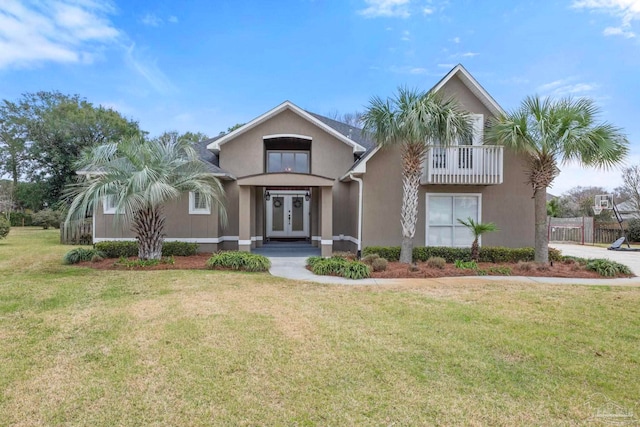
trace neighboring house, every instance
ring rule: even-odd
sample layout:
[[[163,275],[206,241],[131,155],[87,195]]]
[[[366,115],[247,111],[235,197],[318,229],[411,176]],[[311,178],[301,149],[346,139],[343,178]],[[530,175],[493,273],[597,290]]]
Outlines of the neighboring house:
[[[616,207],[619,213],[622,220],[627,221],[636,218],[640,218],[640,212],[635,208],[634,204],[631,200],[627,200],[620,203],[616,203]]]
[[[223,181],[226,194],[227,225],[223,228],[216,208],[202,205],[197,194],[190,194],[166,207],[166,240],[180,240],[200,243],[201,250],[237,249],[248,251],[276,239],[307,239],[320,248],[322,255],[327,256],[334,250],[358,251],[372,245],[399,246],[402,239],[400,220],[402,196],[400,152],[397,147],[380,149],[359,129],[304,110],[287,101],[228,134],[200,142],[197,147],[213,173]],[[471,246],[472,235],[457,222],[457,218],[496,223],[500,231],[482,237],[486,245],[515,247],[532,246],[534,242],[534,206],[531,187],[526,184],[525,159],[502,147],[483,145],[483,131],[489,119],[503,110],[462,66],[458,64],[432,90],[454,97],[474,116],[475,134],[472,140],[460,141],[453,147],[433,147],[428,151],[419,198],[419,219],[414,242],[416,246]],[[94,241],[132,239],[133,235],[125,229],[114,226],[112,206],[99,206],[94,217]]]

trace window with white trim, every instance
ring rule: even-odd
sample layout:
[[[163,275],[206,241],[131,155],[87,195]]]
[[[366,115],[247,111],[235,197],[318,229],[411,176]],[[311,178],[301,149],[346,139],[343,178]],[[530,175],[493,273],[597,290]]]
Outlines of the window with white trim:
[[[267,150],[267,173],[293,172],[300,173],[309,173],[309,151],[283,151]]]
[[[105,196],[103,199],[103,213],[106,214],[116,214],[116,200],[114,196]]]
[[[200,192],[189,192],[189,214],[210,214],[211,212],[210,206],[206,200]]]
[[[431,246],[464,247],[470,247],[473,241],[473,235],[467,228],[458,222],[458,219],[466,220],[470,218],[479,223],[481,219],[481,194],[426,194],[426,245]]]

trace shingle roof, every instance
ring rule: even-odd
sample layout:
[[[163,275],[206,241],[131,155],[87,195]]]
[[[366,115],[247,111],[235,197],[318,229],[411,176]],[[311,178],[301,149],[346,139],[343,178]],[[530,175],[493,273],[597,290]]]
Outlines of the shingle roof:
[[[370,135],[369,135],[360,128],[344,123],[335,120],[312,112],[306,111],[310,114],[343,135],[347,137],[362,146],[368,151],[375,147],[375,144]]]

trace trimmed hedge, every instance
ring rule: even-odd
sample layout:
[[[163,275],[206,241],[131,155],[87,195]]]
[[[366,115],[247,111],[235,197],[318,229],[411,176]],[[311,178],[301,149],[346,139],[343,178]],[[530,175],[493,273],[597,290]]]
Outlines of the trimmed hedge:
[[[138,245],[136,241],[105,241],[94,244],[94,248],[98,250],[103,252],[107,258],[117,258],[124,257],[126,258],[138,255]]]
[[[103,242],[99,242],[94,245],[95,249],[102,251],[106,256],[108,258],[132,257],[138,255],[138,245],[136,241],[105,241]],[[197,254],[198,247],[197,243],[173,241],[169,242],[164,242],[162,248],[162,256],[168,257],[173,256],[192,256]]]
[[[19,212],[12,212],[9,214],[10,218],[11,226],[29,226],[33,225],[33,219],[31,214]]]
[[[503,263],[501,262],[516,263],[519,261],[534,261],[534,248],[481,247],[479,253],[479,261],[482,262]],[[439,257],[445,259],[447,263],[452,263],[458,260],[467,261],[471,261],[471,248],[465,248],[441,247],[431,246],[429,247],[417,247],[413,249],[413,261],[426,261],[430,258],[435,257]],[[400,246],[391,247],[372,246],[363,248],[363,256],[375,254],[390,261],[398,261],[400,256]],[[562,258],[560,250],[549,248],[549,261],[560,261]]]

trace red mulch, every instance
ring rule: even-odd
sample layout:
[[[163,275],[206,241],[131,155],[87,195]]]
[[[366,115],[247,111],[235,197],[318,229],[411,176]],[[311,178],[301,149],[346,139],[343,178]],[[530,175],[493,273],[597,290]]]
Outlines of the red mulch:
[[[416,263],[417,271],[413,271],[408,265],[397,262],[389,262],[387,270],[379,272],[372,272],[372,278],[432,278],[466,276],[474,276],[478,275],[477,271],[470,269],[461,269],[450,263],[446,264],[444,269],[430,268],[423,262]],[[571,263],[567,264],[556,261],[552,266],[548,266],[548,269],[539,269],[532,263],[533,268],[526,270],[519,269],[517,264],[509,263],[494,264],[490,263],[478,263],[479,269],[486,270],[497,267],[504,267],[511,268],[511,276],[548,277],[577,278],[603,278],[595,272],[587,270],[577,264]],[[116,265],[117,259],[107,259],[97,262],[83,262],[77,265],[85,266],[101,270],[201,270],[206,268],[206,261],[211,257],[211,253],[201,253],[194,256],[174,256],[174,264],[167,264],[161,263],[155,266],[135,267],[128,267]],[[502,274],[489,272],[489,276]],[[617,276],[621,278],[630,276]],[[133,256],[130,260],[136,260]]]
[[[545,268],[538,268],[535,264],[531,263],[532,268],[528,270],[522,270],[518,268],[518,264],[512,263],[478,263],[478,268],[487,271],[491,268],[500,267],[506,267],[511,269],[511,276],[546,277],[577,278],[604,278],[597,273],[586,269],[578,264],[572,263],[567,264],[560,262],[555,262]],[[477,270],[469,269],[464,269],[456,268],[454,264],[447,263],[443,269],[433,268],[428,267],[426,263],[422,262],[416,263],[417,271],[413,271],[407,264],[402,264],[398,262],[389,262],[387,270],[378,272],[372,272],[372,278],[431,278],[465,276],[478,276]],[[503,275],[503,274],[492,272],[487,272],[489,276]],[[629,276],[616,276],[619,277],[631,277]]]
[[[212,253],[200,253],[193,256],[174,256],[174,264],[170,264],[160,263],[154,266],[134,267],[131,268],[115,264],[119,259],[108,258],[98,262],[84,262],[77,264],[79,265],[102,270],[196,270],[200,269],[201,270],[206,268],[206,261],[211,257]],[[138,257],[130,257],[129,260],[136,260]]]

